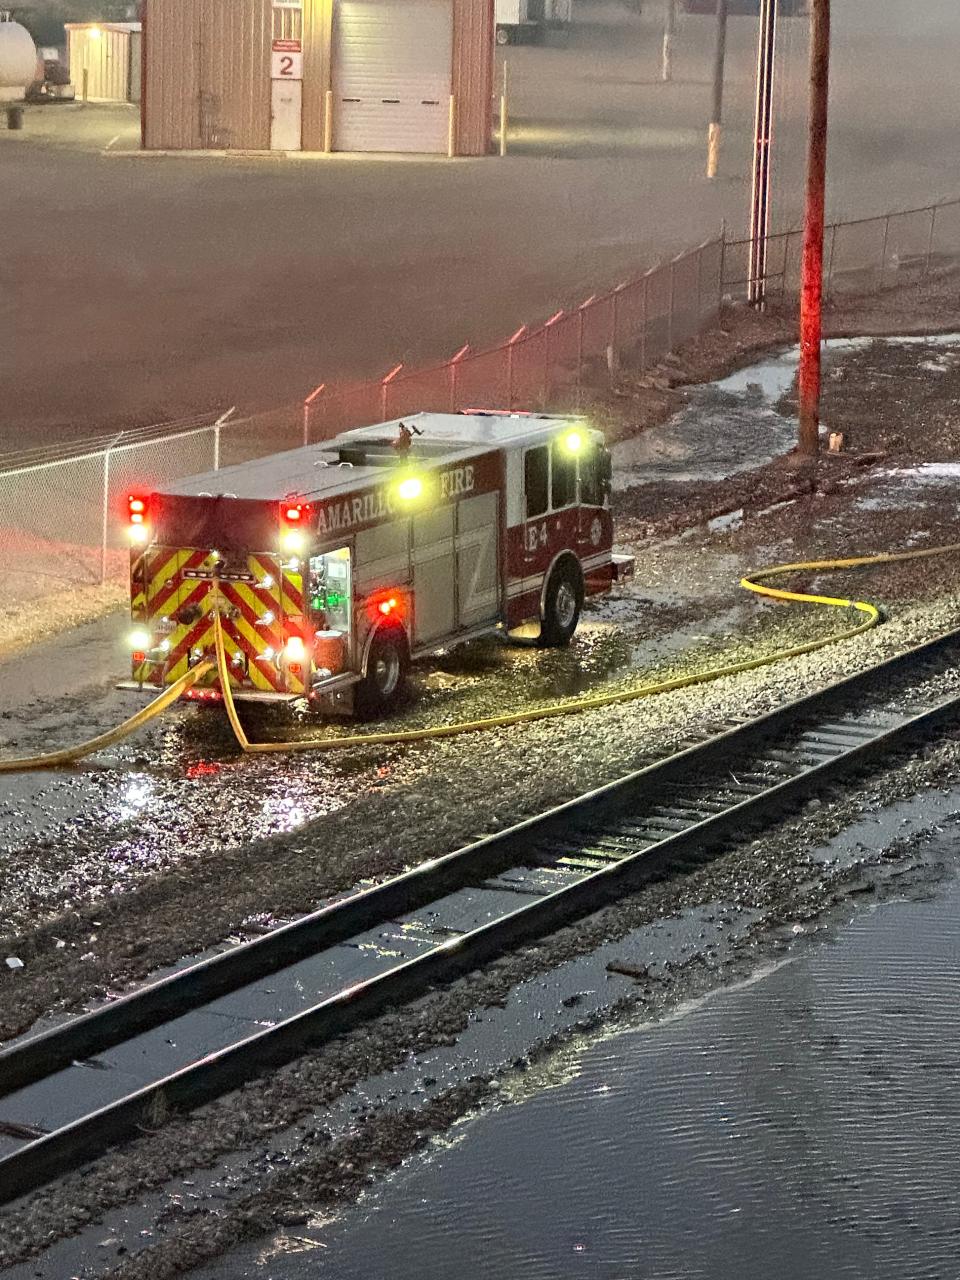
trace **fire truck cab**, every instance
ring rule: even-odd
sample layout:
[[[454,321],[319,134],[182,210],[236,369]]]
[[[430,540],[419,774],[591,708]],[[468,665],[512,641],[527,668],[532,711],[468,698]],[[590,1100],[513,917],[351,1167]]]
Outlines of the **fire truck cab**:
[[[387,713],[401,700],[410,660],[485,634],[539,620],[541,644],[566,645],[577,628],[584,596],[608,590],[614,580],[632,576],[633,559],[615,555],[609,506],[611,463],[601,434],[581,419],[477,411],[463,414],[426,413],[346,432],[335,439],[172,483],[128,499],[131,541],[132,677],[123,687],[156,693],[214,651],[214,614],[219,612],[235,698],[275,700],[308,697],[338,710],[346,706],[367,715]],[[219,677],[210,674],[187,694],[200,699],[220,698]]]

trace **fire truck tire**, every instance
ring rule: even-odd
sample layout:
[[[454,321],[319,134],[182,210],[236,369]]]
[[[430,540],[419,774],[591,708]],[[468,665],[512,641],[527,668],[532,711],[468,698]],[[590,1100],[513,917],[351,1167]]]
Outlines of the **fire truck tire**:
[[[362,718],[371,718],[391,713],[404,699],[407,692],[410,662],[409,645],[402,626],[389,626],[378,629],[371,642],[364,677],[355,687],[354,710]]]
[[[578,626],[585,593],[583,573],[579,561],[569,557],[557,565],[551,574],[544,597],[539,644],[544,647],[563,647],[569,643]]]

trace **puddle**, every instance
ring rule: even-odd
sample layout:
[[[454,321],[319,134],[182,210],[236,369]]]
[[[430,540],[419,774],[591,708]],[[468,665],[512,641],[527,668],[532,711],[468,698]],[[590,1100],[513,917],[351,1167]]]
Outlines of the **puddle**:
[[[778,412],[777,407],[794,388],[799,362],[799,347],[791,347],[711,384],[687,390],[687,404],[670,420],[614,447],[614,489],[619,491],[654,482],[719,481],[762,466],[787,453],[796,444],[796,421]],[[960,333],[934,336],[920,335],[881,339],[870,337],[829,340],[824,349],[825,372],[838,368],[840,356],[866,349],[878,342],[891,346],[923,346],[929,348],[960,348]],[[960,353],[947,349],[941,357],[923,362],[919,367],[947,373],[954,365]]]

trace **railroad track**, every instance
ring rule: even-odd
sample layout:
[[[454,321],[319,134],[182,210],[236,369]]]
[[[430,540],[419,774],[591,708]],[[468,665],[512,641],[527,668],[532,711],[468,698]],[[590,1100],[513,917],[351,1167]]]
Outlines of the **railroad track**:
[[[960,663],[959,630],[746,723],[738,723],[694,746],[538,816],[324,908],[285,927],[174,974],[86,1015],[0,1051],[0,1203],[9,1203],[120,1142],[154,1126],[163,1115],[207,1101],[392,1007],[607,903],[642,883],[701,861],[839,778],[960,719],[960,696],[944,697],[936,679]]]

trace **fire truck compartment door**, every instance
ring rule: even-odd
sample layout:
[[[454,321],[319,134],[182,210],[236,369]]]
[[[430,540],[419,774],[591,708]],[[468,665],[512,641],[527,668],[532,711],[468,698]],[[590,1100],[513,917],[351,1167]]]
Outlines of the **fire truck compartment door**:
[[[417,646],[452,634],[457,627],[456,610],[454,519],[455,507],[447,506],[417,515],[413,520],[414,642]]]
[[[456,537],[458,621],[461,627],[476,626],[497,619],[500,604],[499,493],[493,492],[462,500],[457,507],[457,533]]]

